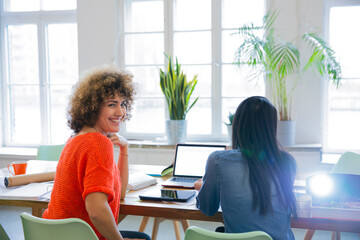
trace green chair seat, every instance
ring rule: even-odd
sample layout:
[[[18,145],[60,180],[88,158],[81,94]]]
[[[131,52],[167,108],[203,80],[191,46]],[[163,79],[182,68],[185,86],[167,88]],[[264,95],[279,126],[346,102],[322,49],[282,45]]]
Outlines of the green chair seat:
[[[243,233],[223,233],[211,231],[194,226],[190,226],[186,231],[184,240],[272,240],[272,238],[266,233],[262,231],[255,231]]]
[[[98,240],[98,238],[93,230],[89,224],[82,220],[77,218],[73,218],[53,220],[40,218],[36,217],[25,212],[20,214],[21,219],[23,227],[25,240],[84,240]]]

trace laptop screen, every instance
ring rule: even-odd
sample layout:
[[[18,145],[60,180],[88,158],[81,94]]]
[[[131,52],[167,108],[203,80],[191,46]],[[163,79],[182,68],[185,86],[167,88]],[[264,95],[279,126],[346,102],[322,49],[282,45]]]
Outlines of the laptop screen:
[[[209,156],[212,152],[217,151],[225,150],[227,146],[223,145],[204,145],[182,144],[178,144],[176,150],[175,160],[174,165],[173,176],[204,177],[206,163]]]

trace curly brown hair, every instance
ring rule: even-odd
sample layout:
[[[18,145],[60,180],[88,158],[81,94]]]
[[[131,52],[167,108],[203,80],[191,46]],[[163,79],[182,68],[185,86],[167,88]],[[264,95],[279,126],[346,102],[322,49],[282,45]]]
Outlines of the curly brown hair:
[[[133,74],[118,69],[113,66],[108,66],[90,70],[83,75],[75,86],[70,100],[68,112],[68,126],[77,133],[85,126],[94,127],[97,120],[101,105],[107,98],[116,96],[117,95],[124,98],[127,108],[125,119],[129,120],[131,116],[130,112],[134,101],[135,91],[135,87],[133,81]]]

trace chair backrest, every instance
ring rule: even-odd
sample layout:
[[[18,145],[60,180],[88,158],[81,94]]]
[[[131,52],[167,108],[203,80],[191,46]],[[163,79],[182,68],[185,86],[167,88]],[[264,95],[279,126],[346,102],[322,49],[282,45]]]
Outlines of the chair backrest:
[[[36,159],[39,160],[43,160],[58,161],[60,157],[62,151],[65,145],[66,144],[61,144],[63,145],[40,145],[38,149]]]
[[[0,239],[3,240],[10,240],[10,239],[6,232],[0,223]]]
[[[272,240],[272,238],[266,233],[262,231],[255,231],[243,233],[223,233],[211,231],[194,226],[190,226],[186,231],[184,240]]]
[[[332,170],[333,173],[352,174],[356,175],[360,175],[360,154],[352,152],[346,152],[342,154],[337,163],[338,164],[335,164]]]
[[[98,240],[97,236],[89,224],[82,220],[77,218],[60,219],[56,220],[44,219],[36,217],[25,212],[20,214],[21,219],[23,227],[25,240],[46,240],[50,239],[55,240]]]

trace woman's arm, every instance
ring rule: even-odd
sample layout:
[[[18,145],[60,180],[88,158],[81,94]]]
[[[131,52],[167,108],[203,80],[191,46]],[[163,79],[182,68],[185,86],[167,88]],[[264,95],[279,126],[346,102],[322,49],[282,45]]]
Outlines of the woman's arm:
[[[200,211],[206,215],[211,216],[215,214],[219,210],[220,196],[218,187],[218,175],[216,163],[216,156],[212,153],[207,160],[205,174],[202,180],[194,184],[196,189],[200,187],[199,192],[196,199],[197,200],[196,204]]]
[[[119,146],[120,148],[120,152],[119,156],[118,163],[117,165],[120,173],[121,185],[121,199],[125,199],[129,175],[128,158],[128,143],[125,138],[115,133],[111,133],[109,137],[113,144]]]
[[[117,228],[115,220],[110,207],[108,203],[108,197],[105,193],[99,192],[95,192],[87,195],[85,199],[85,206],[88,213],[91,221],[102,236],[109,240],[123,240],[122,236]]]

